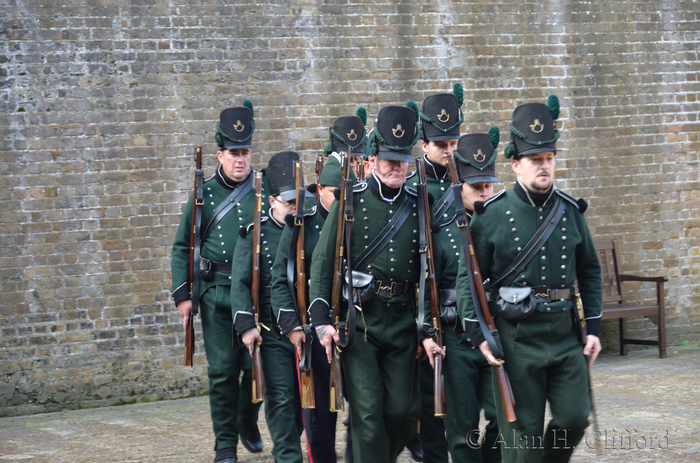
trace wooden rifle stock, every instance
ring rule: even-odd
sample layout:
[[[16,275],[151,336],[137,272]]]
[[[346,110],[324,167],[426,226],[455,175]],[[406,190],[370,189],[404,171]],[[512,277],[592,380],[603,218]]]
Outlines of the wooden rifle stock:
[[[490,311],[489,305],[484,286],[469,226],[469,222],[466,213],[461,197],[461,183],[458,177],[456,168],[454,164],[454,160],[450,158],[448,162],[448,167],[454,190],[456,213],[464,215],[463,236],[466,240],[464,252],[468,254],[464,257],[471,269],[470,278],[474,278],[472,287],[476,289],[477,295],[477,300],[475,300],[475,310],[480,312],[487,327],[492,332],[496,332],[496,327]],[[499,391],[502,399],[506,421],[511,422],[516,421],[516,416],[514,408],[515,402],[510,382],[503,365],[493,366],[497,376],[499,387]]]
[[[423,196],[423,211],[425,234],[425,248],[420,251],[425,252],[427,268],[422,270],[427,272],[426,280],[428,285],[431,309],[431,322],[433,330],[433,338],[440,348],[444,347],[443,335],[439,310],[439,292],[436,277],[436,268],[434,258],[434,250],[431,226],[431,214],[426,179],[424,160],[420,158],[416,160],[418,179],[418,194]],[[444,377],[442,369],[443,356],[436,352],[427,355],[434,355],[434,415],[440,417],[446,416],[446,411],[444,385]]]
[[[320,179],[324,165],[324,155],[323,153],[319,153],[316,160],[316,166],[315,166],[317,182],[317,186],[315,196],[316,194],[316,201],[320,200],[319,199],[319,195]]]
[[[252,270],[251,297],[255,322],[259,333],[260,331],[259,315],[260,307],[260,266],[261,232],[262,192],[262,184],[261,173],[256,171],[254,179],[255,201],[253,233],[253,251],[252,255],[253,263]],[[260,343],[256,342],[253,347],[252,360],[252,403],[260,403],[264,398],[264,377],[262,369],[262,362],[260,354]]]
[[[345,241],[345,205],[348,199],[348,195],[353,195],[352,190],[348,193],[346,180],[350,177],[350,153],[340,153],[342,161],[342,177],[340,189],[336,235],[334,268],[331,299],[332,321],[335,327],[339,332],[341,324],[340,318],[342,298],[343,275],[343,262],[346,252],[344,245]],[[339,358],[340,350],[337,345],[334,345],[330,369],[330,412],[337,412],[344,409],[342,371]],[[348,310],[354,309],[349,304]]]
[[[199,280],[200,242],[199,244],[200,236],[201,216],[203,203],[203,183],[202,154],[201,147],[196,147],[194,157],[196,169],[195,175],[191,222],[191,228],[188,271],[190,299],[192,303],[192,307],[190,313],[186,330],[184,366],[192,367],[195,348],[194,315],[198,313],[199,297]]]
[[[297,241],[296,256],[296,294],[298,314],[302,323],[306,337],[303,347],[304,350],[311,349],[311,342],[309,320],[307,309],[307,284],[305,256],[305,247],[304,212],[305,191],[301,166],[301,162],[294,162],[294,172],[296,187],[296,204],[295,227],[299,227],[299,236]],[[315,395],[313,371],[310,364],[305,372],[301,367],[301,363],[299,363],[298,370],[300,377],[301,389],[300,393],[301,397],[301,404],[302,408],[315,408]]]

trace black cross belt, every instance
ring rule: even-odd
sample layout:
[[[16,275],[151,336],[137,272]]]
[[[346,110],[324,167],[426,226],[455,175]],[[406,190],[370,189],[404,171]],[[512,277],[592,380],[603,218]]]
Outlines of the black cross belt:
[[[575,291],[575,287],[562,289],[555,289],[547,287],[542,286],[532,287],[532,293],[534,297],[542,302],[553,302],[561,300],[571,299]]]
[[[384,298],[389,299],[393,297],[400,297],[412,294],[415,290],[415,283],[407,282],[398,283],[393,281],[384,281],[376,280],[377,287],[376,294]]]

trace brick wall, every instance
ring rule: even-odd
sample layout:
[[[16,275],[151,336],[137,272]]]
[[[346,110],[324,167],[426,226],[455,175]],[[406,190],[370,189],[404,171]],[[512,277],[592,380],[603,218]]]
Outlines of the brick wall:
[[[513,107],[527,101],[544,101],[550,93],[557,93],[562,103],[560,152],[557,157],[557,186],[589,201],[588,220],[596,237],[620,239],[626,272],[669,276],[667,294],[669,343],[700,339],[700,204],[698,120],[700,18],[698,1],[566,1],[522,2],[463,1],[407,2],[346,1],[190,2],[181,0],[30,1],[8,0],[0,8],[0,125],[2,168],[0,215],[0,416],[206,393],[207,384],[202,343],[192,370],[181,367],[184,338],[169,293],[169,248],[192,180],[192,147],[203,144],[207,176],[215,167],[214,129],[220,110],[250,98],[256,106],[255,165],[260,167],[272,153],[289,148],[301,152],[310,175],[315,155],[327,143],[328,128],[336,116],[352,114],[362,104],[372,121],[381,106],[422,100],[431,93],[451,90],[454,81],[465,84],[465,131],[485,131],[495,123],[503,132],[502,152]],[[605,323],[604,342],[616,350],[615,323]],[[514,177],[501,157],[498,172],[509,186]],[[654,335],[653,324],[632,324],[643,335]]]

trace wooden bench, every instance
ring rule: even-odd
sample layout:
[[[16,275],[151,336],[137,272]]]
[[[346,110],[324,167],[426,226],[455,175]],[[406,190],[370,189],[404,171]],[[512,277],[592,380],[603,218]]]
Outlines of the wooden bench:
[[[665,306],[664,301],[665,297],[664,284],[668,280],[668,276],[652,277],[643,277],[621,273],[621,260],[617,240],[595,240],[594,244],[599,256],[602,271],[603,293],[603,306],[602,319],[619,319],[620,355],[627,355],[627,344],[658,345],[660,358],[666,358]],[[656,284],[656,305],[635,305],[627,302],[624,288],[622,283],[628,281],[651,282]],[[630,317],[641,317],[641,315],[653,321],[658,326],[658,341],[627,338],[627,326],[626,319]]]

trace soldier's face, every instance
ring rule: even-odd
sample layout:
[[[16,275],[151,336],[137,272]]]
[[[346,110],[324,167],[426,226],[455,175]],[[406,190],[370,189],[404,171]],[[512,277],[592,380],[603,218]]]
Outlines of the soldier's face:
[[[466,183],[462,183],[461,192],[462,200],[465,207],[470,211],[474,211],[474,203],[477,201],[484,201],[492,196],[493,196],[494,186],[493,182],[482,182],[470,185]]]
[[[296,200],[285,201],[281,196],[274,197],[270,196],[269,204],[273,214],[275,218],[278,222],[284,223],[285,219],[288,214],[296,214]]]
[[[401,161],[382,159],[374,157],[374,163],[373,170],[382,183],[388,187],[393,188],[400,188],[405,182],[409,164],[407,161]]]
[[[448,159],[452,157],[459,141],[455,139],[456,140],[434,141],[429,141],[427,144],[425,141],[421,141],[421,145],[424,152],[426,153],[429,160],[446,168],[448,164]]]
[[[222,166],[225,175],[235,182],[240,182],[246,179],[250,173],[251,155],[251,150],[248,148],[240,148],[238,149],[230,150],[226,149],[222,151],[217,151],[217,157]]]
[[[512,160],[511,165],[519,180],[530,190],[536,192],[545,192],[549,190],[553,183],[555,170],[555,157],[554,152],[542,152],[520,157],[522,158]]]
[[[332,204],[335,199],[335,195],[334,192],[340,188],[333,186],[319,186],[319,197],[321,202],[323,206],[326,210],[330,210]]]

